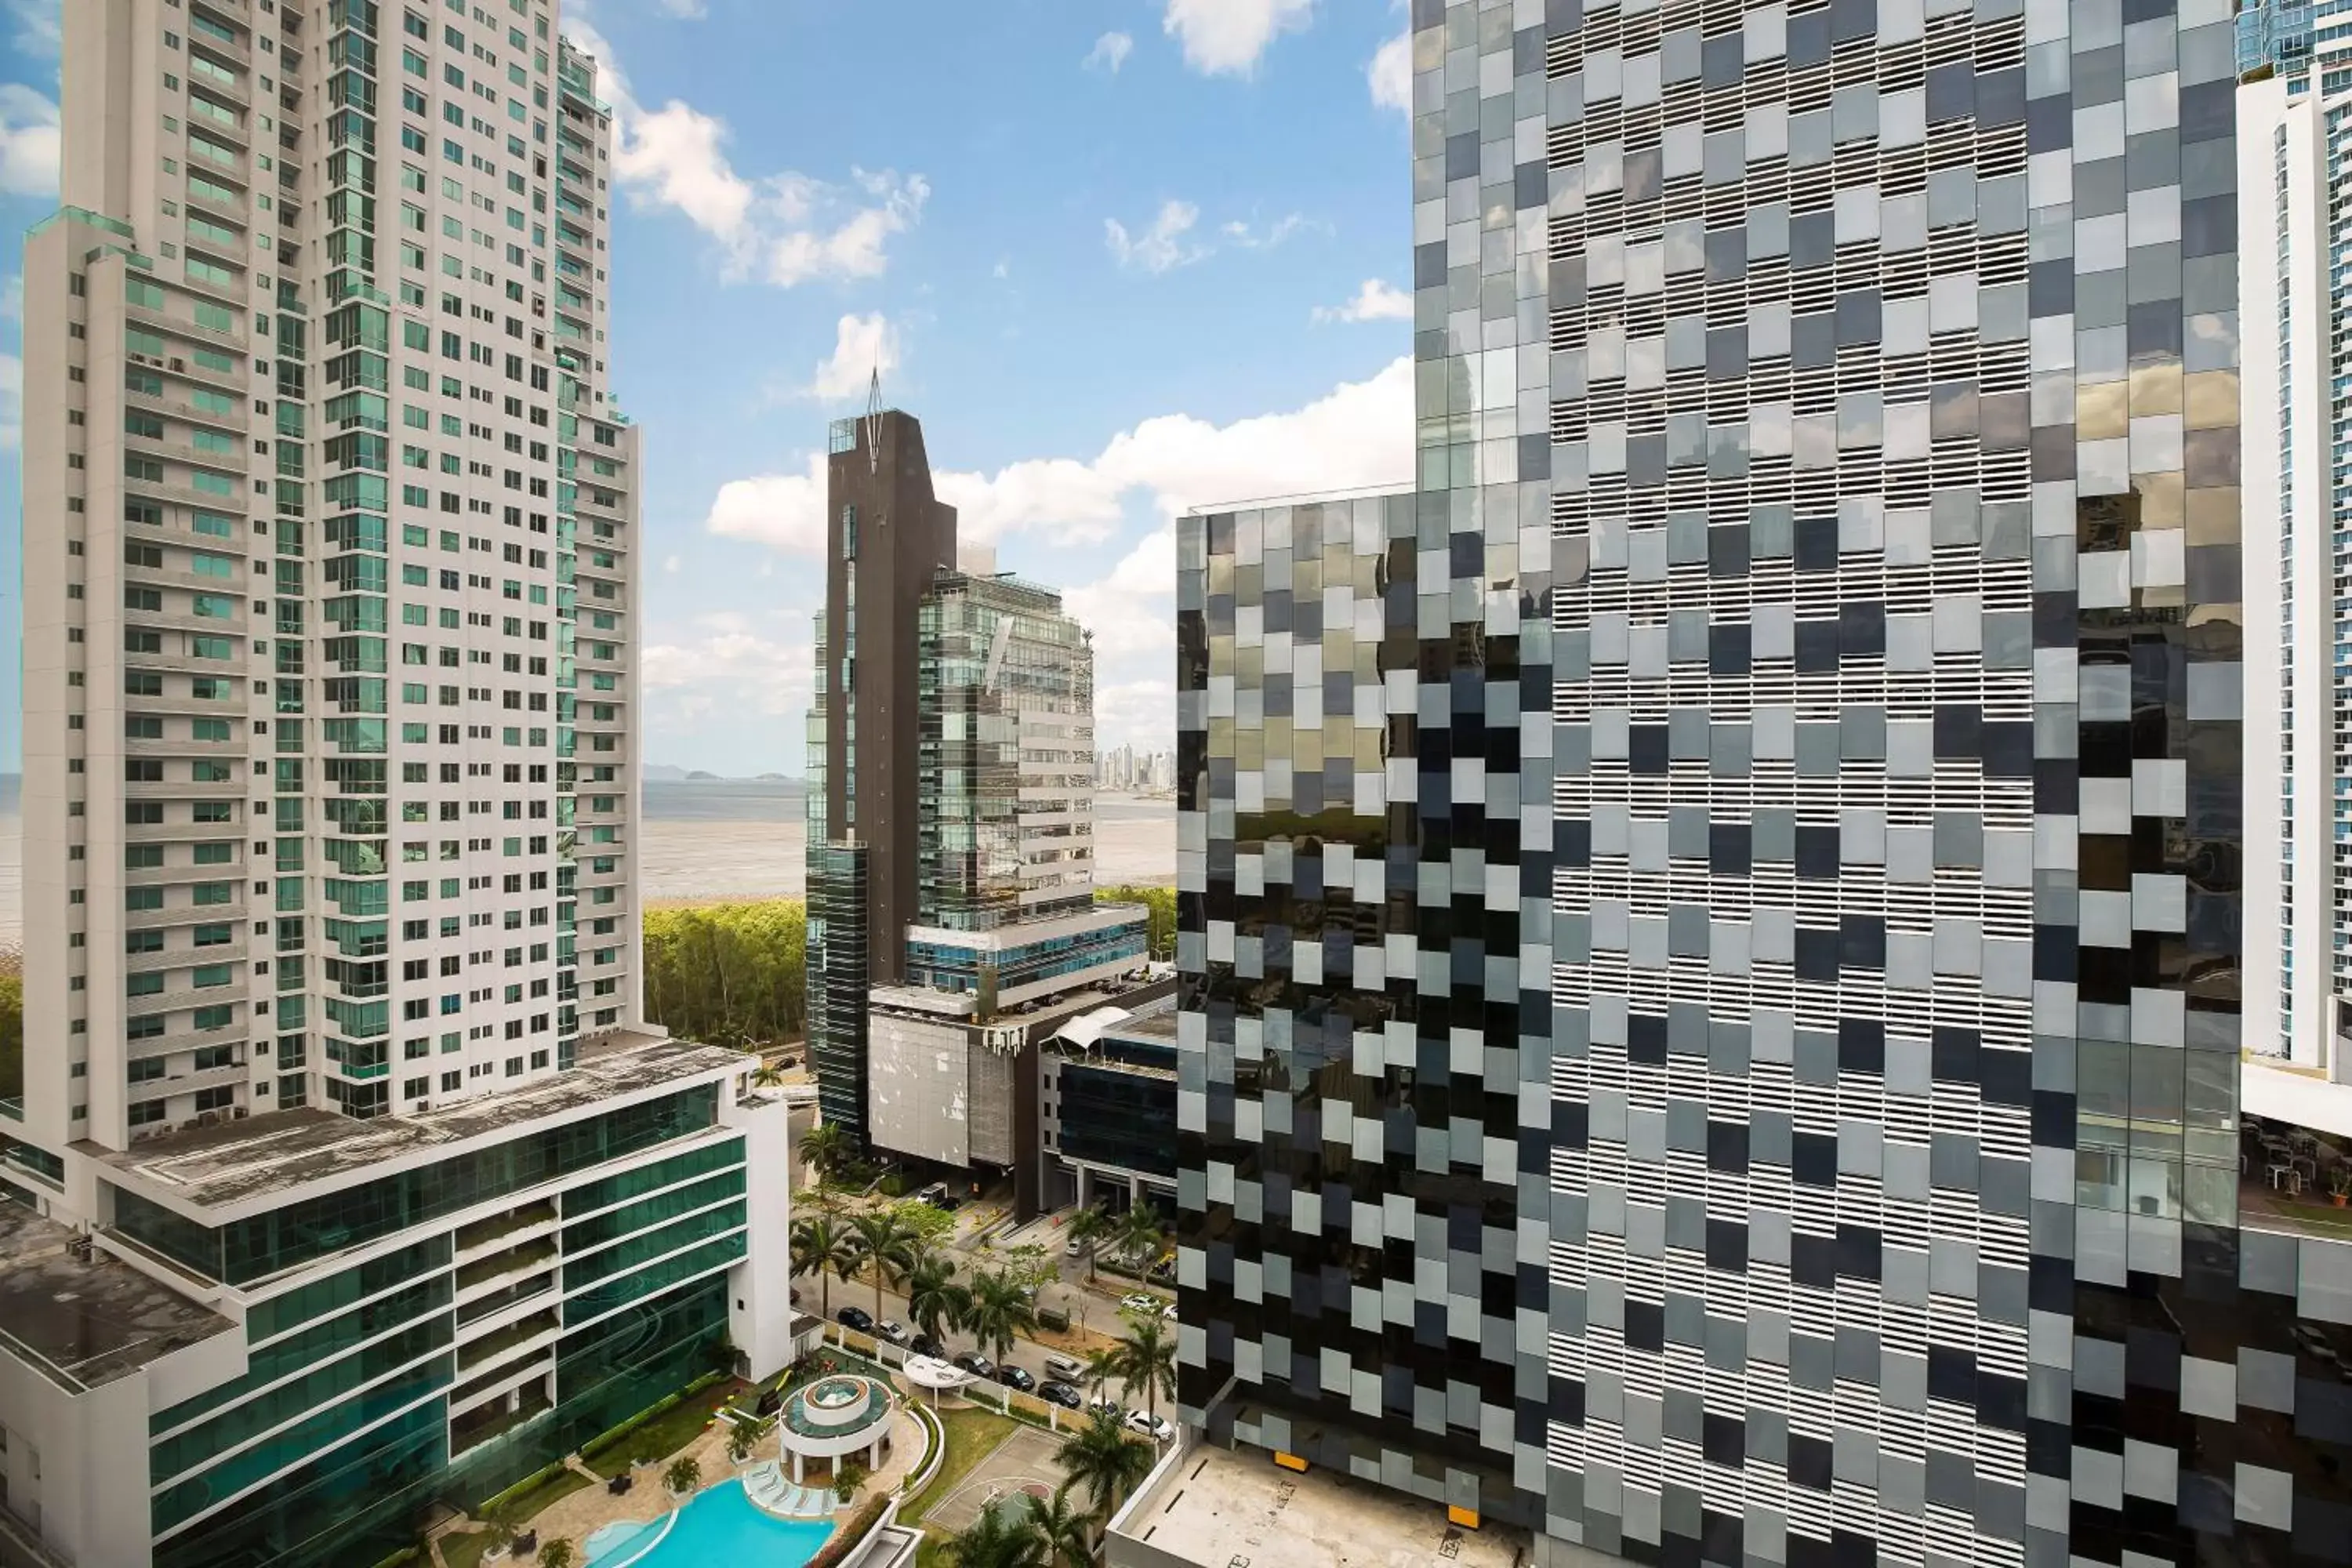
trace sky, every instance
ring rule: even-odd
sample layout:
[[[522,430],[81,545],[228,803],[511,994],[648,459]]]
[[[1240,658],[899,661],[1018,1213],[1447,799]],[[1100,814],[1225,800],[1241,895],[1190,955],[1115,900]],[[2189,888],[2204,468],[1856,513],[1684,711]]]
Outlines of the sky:
[[[1064,590],[1070,611],[1095,634],[1098,746],[1173,746],[1173,519],[1193,506],[1409,480],[1412,451],[1406,18],[1391,0],[567,0],[563,29],[598,58],[616,123],[607,359],[616,401],[643,429],[645,761],[736,776],[802,770],[814,610],[822,607],[823,456],[828,420],[862,411],[877,365],[886,403],[919,417],[942,498],[960,507],[961,537],[996,543],[1000,567]],[[58,0],[0,0],[0,226],[18,236],[56,206]],[[0,259],[0,636],[16,642],[19,592],[20,242]],[[0,659],[0,772],[17,766],[17,670]]]

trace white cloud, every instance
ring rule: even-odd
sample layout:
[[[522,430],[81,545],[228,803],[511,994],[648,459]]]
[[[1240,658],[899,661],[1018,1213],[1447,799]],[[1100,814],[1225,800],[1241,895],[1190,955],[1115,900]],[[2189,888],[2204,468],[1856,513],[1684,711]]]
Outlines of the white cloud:
[[[813,279],[874,277],[887,268],[887,241],[918,223],[930,190],[923,175],[852,168],[849,185],[833,184],[793,171],[750,179],[735,171],[725,150],[730,132],[724,121],[675,98],[650,110],[635,100],[609,45],[578,9],[571,8],[563,25],[567,37],[599,60],[598,90],[614,107],[616,133],[613,160],[615,177],[635,205],[673,207],[719,244],[729,281],[755,279],[787,288]]]
[[[681,569],[682,560],[679,555],[673,553],[665,557],[662,563],[662,569],[665,574],[675,575]]]
[[[863,316],[843,315],[837,322],[835,353],[818,366],[808,395],[829,401],[866,395],[877,371],[886,377],[900,363],[898,330],[878,311]]]
[[[1236,246],[1247,249],[1273,248],[1279,246],[1308,225],[1308,220],[1301,214],[1290,213],[1262,230],[1247,222],[1233,221],[1223,226],[1221,232]]]
[[[1110,537],[1122,515],[1118,489],[1094,467],[1072,458],[1025,460],[1010,465],[992,475],[947,471],[933,476],[937,498],[957,508],[959,537],[989,543],[1013,532],[1051,528],[1056,536],[1072,543],[1095,543]]]
[[[21,274],[13,274],[0,284],[0,320],[21,321],[23,317],[24,284]]]
[[[701,19],[707,16],[704,0],[656,0],[656,8],[666,15],[678,19]]]
[[[62,53],[62,16],[58,0],[7,0],[7,9],[16,24],[12,46],[21,53],[42,58],[55,58]]]
[[[58,190],[61,143],[59,110],[55,101],[37,90],[19,83],[0,84],[0,195],[49,195]]]
[[[1198,208],[1190,203],[1171,198],[1164,203],[1149,228],[1139,235],[1133,235],[1117,219],[1105,219],[1107,245],[1122,267],[1134,267],[1156,275],[1198,260],[1209,254],[1209,248],[1187,237],[1198,220]]]
[[[1157,750],[1172,749],[1176,734],[1176,696],[1173,674],[1118,681],[1097,681],[1095,690],[1096,733],[1098,749],[1125,744]],[[1160,656],[1160,663],[1172,668],[1174,647],[1172,627]]]
[[[1097,656],[1107,659],[1173,648],[1172,603],[1176,570],[1173,522],[1164,522],[1137,544],[1104,579],[1069,590],[1064,597],[1067,611],[1092,633]]]
[[[1377,279],[1365,279],[1355,298],[1339,307],[1317,307],[1312,313],[1316,321],[1361,322],[1370,321],[1397,320],[1410,321],[1414,311],[1412,295]]]
[[[1367,69],[1371,99],[1376,106],[1411,115],[1412,67],[1411,37],[1408,32],[1390,39],[1380,47]]]
[[[994,279],[1002,280],[1009,279],[1010,271],[1009,258],[1000,258],[994,265],[992,275]]]
[[[1346,384],[1302,409],[1217,426],[1184,414],[1154,417],[1114,437],[1093,460],[1062,458],[1022,460],[992,473],[935,472],[934,488],[940,500],[958,508],[960,536],[981,543],[1030,531],[1076,544],[1099,542],[1115,533],[1129,492],[1142,490],[1163,519],[1205,504],[1410,482],[1412,445],[1412,374],[1411,358],[1399,358],[1365,382]],[[825,550],[826,477],[824,458],[811,455],[803,471],[759,475],[722,485],[704,521],[710,533],[762,543],[786,555],[818,558]],[[1094,586],[1110,592],[1131,593],[1149,562],[1130,562]]]
[[[728,482],[719,489],[704,523],[710,533],[762,543],[787,554],[822,559],[825,550],[826,474],[824,458],[812,455],[803,473],[762,475]]]
[[[666,715],[690,721],[716,711],[783,718],[797,717],[809,708],[813,688],[813,636],[805,616],[786,616],[793,632],[783,637],[762,634],[741,616],[708,616],[690,635],[647,645],[641,658],[642,684],[646,692],[663,694],[656,707]]]
[[[1101,35],[1081,64],[1086,68],[1105,70],[1112,74],[1118,73],[1131,53],[1134,46],[1132,37],[1124,32],[1113,31]]]
[[[1275,37],[1285,31],[1302,29],[1310,22],[1314,0],[1167,0],[1163,21],[1164,33],[1180,39],[1187,63],[1200,74],[1251,74]]]

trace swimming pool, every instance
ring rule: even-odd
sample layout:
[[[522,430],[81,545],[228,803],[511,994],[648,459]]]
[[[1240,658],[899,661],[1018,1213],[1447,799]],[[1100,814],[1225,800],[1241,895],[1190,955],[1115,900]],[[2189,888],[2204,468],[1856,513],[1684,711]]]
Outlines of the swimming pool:
[[[769,1516],[748,1501],[740,1480],[730,1480],[694,1497],[684,1508],[649,1522],[609,1524],[593,1533],[583,1545],[588,1568],[687,1568],[690,1565],[727,1563],[740,1568],[802,1568],[832,1533],[832,1521],[784,1521]]]

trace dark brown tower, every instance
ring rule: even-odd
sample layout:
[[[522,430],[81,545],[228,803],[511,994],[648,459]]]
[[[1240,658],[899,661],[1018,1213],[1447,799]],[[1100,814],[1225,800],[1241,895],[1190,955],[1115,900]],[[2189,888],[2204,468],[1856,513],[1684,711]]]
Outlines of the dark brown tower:
[[[938,571],[955,566],[957,512],[935,499],[919,421],[892,409],[835,426],[828,468],[827,670],[825,716],[827,833],[836,842],[854,837],[866,850],[869,984],[903,983],[905,927],[916,918],[919,892],[919,621],[921,600]]]

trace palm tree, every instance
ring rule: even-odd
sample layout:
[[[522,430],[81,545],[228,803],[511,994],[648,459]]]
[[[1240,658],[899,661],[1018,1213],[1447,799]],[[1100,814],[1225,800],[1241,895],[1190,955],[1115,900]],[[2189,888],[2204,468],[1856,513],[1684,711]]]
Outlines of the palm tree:
[[[539,1546],[537,1556],[541,1568],[572,1568],[576,1560],[575,1548],[568,1539],[560,1537],[550,1540]]]
[[[905,1278],[909,1318],[919,1331],[932,1339],[943,1339],[942,1325],[952,1327],[961,1322],[970,1305],[970,1292],[955,1280],[953,1262],[944,1258],[926,1255],[918,1258]]]
[[[801,1158],[816,1168],[822,1177],[832,1175],[856,1153],[848,1134],[842,1123],[822,1122],[812,1127],[801,1137]]]
[[[851,1222],[856,1267],[872,1269],[875,1293],[875,1317],[878,1321],[883,1314],[882,1294],[886,1284],[903,1276],[914,1264],[915,1235],[900,1217],[892,1211],[886,1209],[853,1215]]]
[[[759,1066],[751,1072],[749,1079],[751,1086],[756,1089],[763,1089],[778,1087],[784,1081],[784,1074],[773,1062],[762,1058]]]
[[[1030,1522],[1009,1506],[984,1507],[969,1528],[945,1542],[946,1555],[956,1568],[1048,1568],[1047,1544]]]
[[[1147,1477],[1157,1459],[1156,1450],[1129,1437],[1116,1419],[1098,1412],[1085,1426],[1073,1428],[1057,1449],[1056,1463],[1071,1483],[1084,1488],[1096,1512],[1106,1519],[1114,1512],[1121,1498]]]
[[[1103,1396],[1106,1386],[1111,1380],[1124,1377],[1124,1356],[1119,1347],[1091,1350],[1087,1356],[1086,1380],[1094,1395],[1098,1398]]]
[[[1139,1385],[1146,1393],[1148,1413],[1156,1419],[1156,1399],[1163,1393],[1173,1398],[1175,1392],[1175,1365],[1176,1343],[1163,1319],[1156,1315],[1132,1320],[1128,1332],[1114,1353],[1130,1394]]]
[[[972,1280],[963,1326],[1001,1362],[1013,1339],[1034,1326],[1034,1306],[1016,1279],[1001,1270],[979,1273]]]
[[[793,1226],[791,1237],[791,1273],[795,1277],[816,1274],[823,1289],[823,1315],[830,1318],[829,1295],[831,1273],[846,1274],[858,1257],[856,1237],[831,1216],[821,1215],[803,1219]]]
[[[1157,1209],[1148,1203],[1138,1201],[1118,1223],[1118,1241],[1121,1249],[1134,1258],[1139,1271],[1148,1269],[1165,1240],[1166,1227]]]
[[[1073,1216],[1066,1229],[1070,1240],[1087,1247],[1090,1283],[1096,1277],[1096,1245],[1110,1237],[1119,1229],[1118,1222],[1100,1206],[1088,1206]]]
[[[1088,1516],[1071,1506],[1067,1498],[1072,1483],[1066,1479],[1047,1500],[1025,1493],[1026,1522],[1040,1539],[1054,1568],[1089,1568],[1093,1556],[1091,1521]]]

